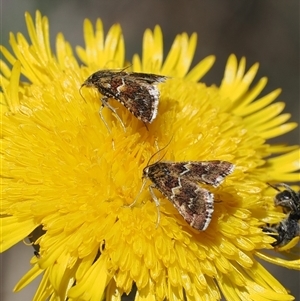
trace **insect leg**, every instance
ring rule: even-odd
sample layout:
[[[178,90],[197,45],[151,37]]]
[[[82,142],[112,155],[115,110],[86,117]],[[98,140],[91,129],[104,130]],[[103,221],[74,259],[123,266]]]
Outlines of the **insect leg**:
[[[100,111],[99,113],[101,118],[107,127],[108,129],[108,126],[103,117],[102,112],[101,112],[104,106],[110,109],[114,114],[121,124],[123,128],[124,132],[126,132],[126,129],[124,124],[121,119],[117,113],[116,109],[110,105],[107,101],[108,97],[104,96],[101,99],[102,105],[100,109]]]
[[[100,108],[99,113],[100,117],[105,125],[109,132],[110,134],[111,132],[111,131],[106,121],[105,120],[103,114],[102,116],[102,111],[106,103],[105,100],[104,102],[102,97],[101,102],[102,100],[102,104]]]
[[[156,228],[157,228],[160,222],[160,211],[159,209],[160,203],[153,190],[154,187],[155,189],[155,185],[151,185],[150,187],[149,185],[149,190],[154,201],[157,208],[157,221]]]
[[[144,179],[142,185],[142,186],[138,194],[135,199],[135,200],[129,205],[125,207],[129,207],[129,208],[134,206],[142,192],[146,183],[146,179]]]

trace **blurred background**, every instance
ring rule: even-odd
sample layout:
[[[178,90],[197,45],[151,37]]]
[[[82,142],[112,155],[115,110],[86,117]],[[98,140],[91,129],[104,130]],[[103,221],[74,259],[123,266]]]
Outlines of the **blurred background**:
[[[264,0],[260,1],[248,0],[154,0],[147,1],[139,0],[58,0],[47,1],[29,0],[1,0],[1,44],[9,48],[9,32],[19,32],[28,37],[25,25],[24,14],[26,10],[34,17],[36,10],[40,10],[42,14],[48,17],[50,25],[50,33],[52,49],[54,49],[56,34],[61,31],[73,47],[77,45],[84,46],[82,30],[83,20],[88,17],[94,24],[97,18],[101,18],[104,24],[105,32],[115,23],[120,23],[122,27],[126,45],[126,59],[130,61],[134,53],[142,53],[142,37],[146,28],[153,29],[156,24],[160,25],[163,30],[165,54],[169,51],[171,44],[178,33],[186,32],[190,35],[195,31],[198,35],[198,44],[194,59],[193,65],[208,55],[212,54],[216,55],[217,60],[212,70],[201,80],[208,84],[220,84],[228,56],[232,53],[236,54],[239,59],[245,55],[247,62],[247,69],[256,62],[260,62],[260,66],[256,81],[264,75],[270,80],[262,95],[264,95],[277,88],[283,88],[282,92],[277,100],[286,102],[286,111],[292,114],[290,121],[299,122],[299,4],[299,0]],[[1,269],[0,300],[9,301],[32,300],[33,292],[38,284],[37,280],[18,294],[13,294],[12,289],[17,282],[30,268],[29,260],[33,255],[33,248],[20,243],[0,256]],[[300,300],[299,284],[300,280],[299,272],[268,266],[269,271],[275,275],[288,290],[295,296],[296,300]],[[271,142],[294,144],[299,144],[299,128]]]

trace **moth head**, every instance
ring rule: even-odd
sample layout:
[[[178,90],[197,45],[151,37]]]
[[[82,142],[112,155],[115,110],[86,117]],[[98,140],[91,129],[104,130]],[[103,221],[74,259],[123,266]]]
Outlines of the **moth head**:
[[[94,73],[87,78],[81,86],[81,87],[85,86],[90,87],[94,86],[95,82],[97,82],[99,79],[100,78],[98,72],[96,72]]]
[[[84,86],[89,87],[95,87],[97,83],[97,82],[100,78],[102,73],[100,72],[102,71],[98,71],[96,72],[91,75],[84,81],[79,90],[79,92],[84,100],[85,100],[86,103],[86,101],[81,92],[81,90]]]
[[[149,165],[147,165],[143,170],[143,171],[142,179],[144,179],[148,177],[149,167]]]

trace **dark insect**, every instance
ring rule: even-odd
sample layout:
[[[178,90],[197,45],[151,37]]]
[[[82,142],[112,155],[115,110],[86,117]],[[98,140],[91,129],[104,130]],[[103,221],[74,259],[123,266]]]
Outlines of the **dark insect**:
[[[282,247],[288,244],[291,240],[300,235],[300,227],[299,223],[300,217],[300,192],[296,192],[289,186],[283,183],[281,183],[274,186],[269,185],[278,191],[274,198],[274,202],[275,206],[282,206],[283,212],[287,214],[285,218],[277,224],[273,225],[268,225],[262,228],[264,232],[268,232],[270,236],[274,237],[277,240],[271,246],[278,247]],[[286,189],[281,191],[278,187],[283,187]]]
[[[278,183],[280,184],[274,185],[275,186],[268,184],[276,190],[280,192],[275,195],[274,202],[275,206],[280,206],[284,208],[284,213],[293,212],[300,215],[300,192],[295,192],[291,187],[286,184],[282,183]],[[281,191],[278,187],[283,187],[286,189],[282,191]]]
[[[113,98],[119,102],[137,118],[145,124],[150,123],[155,119],[157,115],[160,93],[156,85],[165,81],[168,78],[160,75],[141,73],[107,70],[101,70],[94,73],[89,77],[85,81],[80,88],[84,86],[96,88],[102,95],[101,100],[102,104],[99,113],[101,118],[108,129],[109,128],[102,114],[103,107],[109,108],[120,122],[125,132],[125,127],[115,108],[108,103],[109,98]]]
[[[274,247],[282,247],[288,244],[291,240],[300,235],[299,215],[298,216],[290,212],[291,213],[288,213],[287,217],[278,223],[279,224],[263,227],[263,231],[268,233],[268,234],[276,239],[276,241],[271,245]]]
[[[219,186],[223,181],[226,176],[232,173],[235,167],[232,163],[224,161],[214,160],[216,161],[203,161],[171,162],[158,162],[146,166],[143,170],[143,181],[141,192],[145,184],[147,178],[151,180],[153,184],[149,186],[150,193],[157,206],[159,206],[159,202],[152,188],[158,189],[163,195],[167,197],[189,225],[198,230],[203,231],[207,229],[211,220],[214,209],[214,195],[206,189],[198,186],[198,182],[211,185],[215,187]]]

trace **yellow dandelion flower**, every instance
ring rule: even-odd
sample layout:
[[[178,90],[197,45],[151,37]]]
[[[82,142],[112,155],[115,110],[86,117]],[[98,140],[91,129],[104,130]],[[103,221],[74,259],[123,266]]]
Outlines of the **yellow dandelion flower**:
[[[1,159],[2,171],[1,228],[1,253],[28,236],[35,228],[42,227],[44,232],[34,242],[40,246],[39,256],[31,258],[32,267],[16,286],[14,291],[19,291],[39,275],[43,275],[34,300],[114,300],[120,300],[123,294],[128,294],[136,287],[135,300],[219,300],[222,295],[228,300],[293,300],[293,296],[257,261],[257,257],[288,268],[299,269],[299,255],[284,259],[267,251],[275,240],[261,229],[267,223],[277,223],[285,216],[273,204],[274,193],[266,182],[294,182],[299,180],[299,146],[268,145],[265,140],[281,135],[295,128],[296,123],[286,123],[290,115],[281,113],[284,107],[282,102],[273,103],[280,90],[258,98],[267,81],[264,77],[256,85],[251,86],[258,69],[257,64],[246,70],[246,60],[237,61],[235,56],[229,56],[222,85],[209,87],[199,81],[215,62],[213,55],[206,58],[189,71],[197,40],[196,35],[179,34],[176,38],[165,60],[163,54],[163,36],[160,27],[145,32],[142,57],[135,55],[131,63],[125,63],[125,47],[120,25],[113,25],[105,38],[101,21],[97,20],[95,31],[89,20],[84,21],[85,47],[76,49],[83,66],[75,58],[71,47],[60,33],[56,39],[56,54],[50,48],[47,18],[37,12],[35,24],[28,13],[26,19],[30,42],[20,33],[10,36],[11,52],[2,46],[0,51],[12,67],[1,60]],[[161,204],[158,209],[146,185],[133,207],[129,207],[139,194],[143,169],[151,156],[166,145],[164,159],[172,162],[222,160],[232,162],[236,170],[217,188],[205,186],[216,198],[212,219],[206,231],[197,231],[186,222],[168,199],[155,189],[155,194]],[[110,100],[127,129],[125,133],[111,110],[104,108],[102,113],[110,127],[110,133],[99,116],[100,94],[94,89],[82,89],[83,99],[78,90],[90,74],[104,68],[121,69],[129,65],[132,71],[159,74],[169,77],[166,82],[158,85],[160,92],[158,117],[147,127],[116,101]],[[151,163],[162,159],[162,155],[157,154]],[[26,79],[25,83],[19,79],[21,75]],[[293,246],[294,242],[280,252]],[[158,212],[161,218],[157,224]]]

